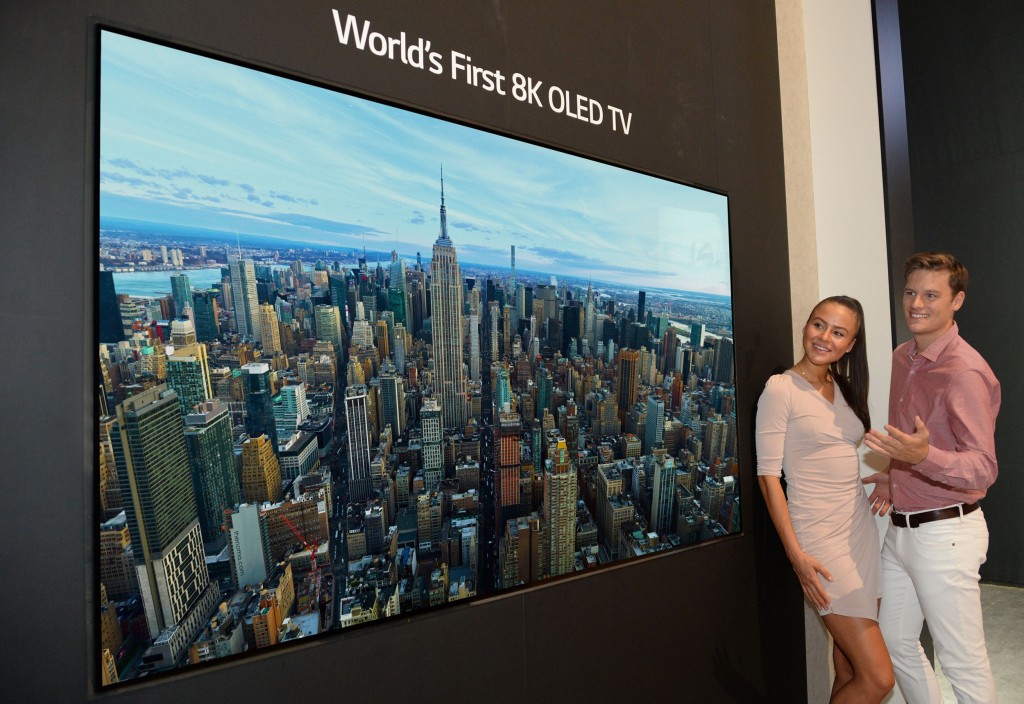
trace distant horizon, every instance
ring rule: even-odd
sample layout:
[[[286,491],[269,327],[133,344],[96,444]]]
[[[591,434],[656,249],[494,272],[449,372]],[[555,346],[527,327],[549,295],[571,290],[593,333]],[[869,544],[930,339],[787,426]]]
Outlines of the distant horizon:
[[[416,241],[429,248],[438,235],[442,186],[447,209],[449,233],[464,262],[499,268],[508,261],[510,244],[517,246],[517,271],[558,271],[558,276],[593,279],[644,290],[681,291],[731,297],[727,196],[346,94],[103,30],[101,36],[100,219],[125,219],[277,239],[321,248],[395,250],[408,257],[401,243]]]
[[[279,238],[218,230],[208,230],[192,227],[185,230],[192,230],[195,234],[184,232],[154,232],[153,234],[172,236],[177,235],[184,239],[200,239],[200,232],[215,235],[223,235],[225,241],[224,250],[230,250],[232,245],[228,238],[239,238],[244,244],[247,238],[264,241],[265,249],[277,249],[285,247],[297,250],[313,250],[325,254],[334,250],[359,254],[363,250],[353,247],[331,247],[318,242],[304,242]],[[638,289],[649,293],[672,294],[686,294],[731,302],[731,295],[674,288],[670,289],[649,286]],[[155,225],[168,228],[179,227],[173,223],[156,222],[132,219],[107,217],[108,220],[137,225]],[[546,277],[555,276],[561,283],[563,275],[559,272],[524,269],[517,266],[515,272],[536,277]],[[460,265],[505,271],[512,271],[511,266],[460,260]],[[135,267],[135,273],[157,274],[164,273],[170,274],[176,271],[189,272],[189,267],[163,269],[143,267],[141,271]],[[628,284],[597,279],[592,279],[593,283],[611,287],[624,287]],[[422,260],[425,264],[430,262],[429,249],[419,250]],[[407,261],[415,261],[416,253],[411,254],[399,252],[399,257]],[[366,249],[368,253],[390,257],[390,252]],[[575,275],[564,275],[566,280],[581,281],[582,277]],[[100,231],[117,228],[105,226],[101,216]],[[213,267],[192,267],[192,269],[205,270]],[[247,248],[257,248],[249,241]],[[368,262],[368,266],[375,266],[376,262]],[[271,245],[270,242],[280,242],[280,245]],[[381,264],[386,265],[389,261],[381,260]]]

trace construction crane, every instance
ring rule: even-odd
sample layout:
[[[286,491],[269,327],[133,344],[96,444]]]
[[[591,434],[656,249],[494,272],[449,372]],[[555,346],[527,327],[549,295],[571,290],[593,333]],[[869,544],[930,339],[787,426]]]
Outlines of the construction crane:
[[[319,585],[319,567],[317,557],[318,544],[315,540],[311,546],[310,544],[287,516],[281,513],[280,516],[302,544],[306,549],[310,550],[311,568],[311,572],[312,584]]]

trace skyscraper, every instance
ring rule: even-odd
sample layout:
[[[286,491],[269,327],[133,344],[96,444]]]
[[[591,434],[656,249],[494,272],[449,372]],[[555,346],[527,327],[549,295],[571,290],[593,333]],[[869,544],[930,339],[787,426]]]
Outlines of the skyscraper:
[[[535,416],[538,420],[543,418],[544,410],[550,410],[553,394],[553,378],[551,373],[546,367],[538,366],[537,368],[535,381],[537,390],[536,397]]]
[[[725,450],[728,437],[728,422],[720,414],[716,414],[704,423],[703,447],[702,460],[709,465],[714,459],[725,459]]]
[[[100,271],[98,276],[99,294],[98,305],[99,311],[99,341],[106,343],[117,343],[124,339],[124,326],[121,314],[121,309],[116,292],[112,272],[106,271]]]
[[[176,318],[170,322],[170,344],[176,348],[194,344],[198,342],[194,322],[188,318]]]
[[[470,374],[470,379],[474,382],[479,382],[481,378],[480,375],[481,358],[479,320],[479,316],[475,314],[470,314],[469,318],[470,352],[469,362]]]
[[[719,382],[732,385],[734,377],[734,367],[733,363],[734,355],[734,348],[733,339],[722,337],[715,340],[714,373],[714,379]]]
[[[519,487],[519,478],[521,462],[521,441],[522,425],[518,414],[504,411],[499,408],[496,445],[497,469],[496,504],[501,510],[499,526],[519,513],[513,509],[520,504]]]
[[[406,337],[406,327],[400,323],[396,323],[395,328],[395,338],[394,361],[398,374],[405,375]]]
[[[310,415],[304,383],[285,385],[273,399],[273,413],[278,438],[283,442],[292,436],[300,424],[304,422]]]
[[[370,448],[371,444],[371,434],[367,406],[367,386],[359,384],[346,387],[345,393],[346,421],[348,436],[348,446],[349,472],[348,483],[350,501],[355,502],[363,501],[370,496],[372,485]]]
[[[229,543],[231,555],[232,577],[236,588],[258,584],[267,578],[272,561],[267,520],[256,504],[241,503],[227,517]]]
[[[246,431],[251,438],[266,434],[271,443],[271,447],[275,449],[279,441],[275,423],[273,405],[273,390],[271,380],[271,372],[269,364],[253,362],[240,367],[245,403],[245,423]]]
[[[210,377],[209,366],[205,344],[197,343],[177,348],[167,360],[167,383],[178,395],[183,417],[192,412],[195,406],[214,397]]]
[[[388,297],[389,307],[394,313],[396,323],[401,323],[408,328],[409,320],[407,308],[408,294],[404,264],[397,252],[393,251],[389,274]]]
[[[436,400],[431,397],[423,400],[423,404],[420,414],[420,420],[423,442],[423,459],[424,481],[427,494],[435,491],[443,476],[442,431],[441,410]]]
[[[571,463],[565,439],[560,436],[547,462],[544,478],[544,510],[543,514],[547,528],[549,567],[547,572],[548,576],[556,576],[571,573],[575,565],[576,502],[578,493],[576,473]]]
[[[240,337],[249,339],[256,342],[261,342],[261,331],[258,322],[258,298],[254,262],[250,259],[241,259],[231,256],[228,261],[236,329]]]
[[[194,411],[185,416],[184,434],[190,462],[192,480],[204,543],[221,543],[223,534],[221,530],[224,510],[232,508],[240,501],[240,489],[235,467],[232,432],[228,405],[219,399],[200,403]]]
[[[675,328],[670,327],[664,331],[662,338],[662,362],[660,368],[663,374],[667,374],[675,369],[676,345],[677,333]]]
[[[216,290],[210,289],[193,292],[194,317],[197,339],[202,342],[211,342],[216,340],[220,337],[219,315]]]
[[[157,668],[173,667],[194,637],[204,626],[217,601],[218,591],[209,579],[178,398],[176,393],[165,385],[158,385],[129,398],[116,407],[117,421],[110,434],[126,511],[142,598],[150,634],[156,641],[150,662]]]
[[[186,274],[172,274],[170,277],[171,288],[177,316],[186,316],[186,311],[194,308],[192,291],[188,275]]]
[[[652,498],[650,522],[650,529],[657,532],[659,536],[665,537],[674,530],[674,518],[673,507],[675,483],[675,468],[673,458],[668,456],[647,456],[647,464],[652,471]]]
[[[563,325],[561,345],[562,354],[567,356],[570,342],[575,339],[577,343],[577,349],[581,348],[581,341],[583,337],[585,321],[584,317],[585,315],[584,310],[579,301],[570,301],[570,303],[563,308]]]
[[[404,380],[402,376],[398,374],[397,369],[393,364],[386,363],[381,366],[380,377],[381,413],[383,424],[390,424],[392,429],[392,437],[397,438],[401,436],[405,430],[405,399]]]
[[[698,350],[703,346],[705,334],[705,327],[704,323],[695,322],[691,322],[690,327],[690,343],[693,350]]]
[[[330,341],[334,347],[335,355],[340,358],[345,347],[345,334],[338,306],[317,305],[314,310],[317,340]]]
[[[465,383],[463,375],[463,284],[454,246],[447,233],[447,220],[442,177],[440,216],[440,234],[433,247],[430,284],[433,348],[437,396],[440,400],[443,426],[447,428],[462,428],[466,422]]]
[[[639,351],[623,348],[618,352],[618,367],[616,379],[617,385],[617,407],[620,420],[624,420],[626,415],[637,400],[639,379]]]
[[[664,430],[665,410],[664,400],[652,395],[647,398],[647,408],[643,448],[643,454],[650,454],[652,450],[657,444],[662,443]]]
[[[514,292],[516,288],[516,256],[515,245],[511,245],[511,273],[509,285],[509,290]]]
[[[257,503],[281,501],[282,496],[281,473],[279,462],[270,439],[265,434],[255,437],[251,437],[242,444],[242,497],[245,501]]]
[[[259,316],[260,338],[262,342],[262,348],[265,357],[270,357],[282,351],[279,326],[277,315],[273,306],[267,303],[259,304]]]

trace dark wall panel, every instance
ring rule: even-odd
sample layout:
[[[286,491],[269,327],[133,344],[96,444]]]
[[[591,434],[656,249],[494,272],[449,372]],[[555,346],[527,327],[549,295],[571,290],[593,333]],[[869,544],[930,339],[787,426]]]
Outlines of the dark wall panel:
[[[1020,363],[1020,350],[1024,342],[1024,329],[1014,302],[1024,260],[1024,59],[1021,31],[1024,26],[1024,5],[1017,2],[947,3],[940,6],[918,0],[901,0],[899,15],[903,53],[915,249],[951,251],[963,260],[972,275],[966,301],[957,318],[962,334],[987,360],[1002,383],[1003,397],[996,438],[1001,475],[983,503],[990,530],[989,558],[982,570],[982,579],[1024,586],[1024,526],[1019,519],[1020,502],[1024,497],[1024,434],[1019,432],[1024,416],[1024,370]]]
[[[800,594],[755,498],[750,440],[741,447],[744,534],[732,539],[587,577],[319,640],[281,652],[97,693],[92,561],[94,458],[92,291],[94,280],[93,186],[96,25],[105,24],[328,84],[336,84],[570,150],[724,191],[731,196],[739,404],[749,410],[772,368],[791,357],[784,184],[773,2],[695,0],[631,4],[605,0],[535,3],[450,0],[444,3],[351,1],[338,10],[364,15],[386,32],[406,31],[472,55],[475,63],[528,73],[633,112],[629,138],[337,45],[327,0],[293,2],[206,0],[151,2],[16,0],[0,4],[0,30],[3,268],[0,284],[0,321],[9,345],[3,417],[1,552],[9,589],[2,611],[10,637],[2,639],[7,688],[20,701],[180,701],[210,696],[245,701],[298,697],[402,700],[551,701],[547,695],[736,702],[805,701]],[[753,417],[740,417],[740,437],[749,440]]]

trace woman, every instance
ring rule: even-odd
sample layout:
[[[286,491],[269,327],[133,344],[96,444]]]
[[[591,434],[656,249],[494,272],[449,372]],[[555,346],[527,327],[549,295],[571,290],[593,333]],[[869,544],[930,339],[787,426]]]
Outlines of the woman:
[[[834,680],[830,702],[879,702],[894,686],[892,665],[877,622],[880,593],[880,561],[877,531],[860,480],[857,447],[871,423],[867,406],[868,372],[861,303],[847,296],[825,298],[814,308],[803,329],[803,356],[792,368],[769,379],[758,404],[756,434],[758,480],[771,517],[809,603],[816,607],[833,639]],[[788,487],[788,502],[780,482],[784,471]]]

